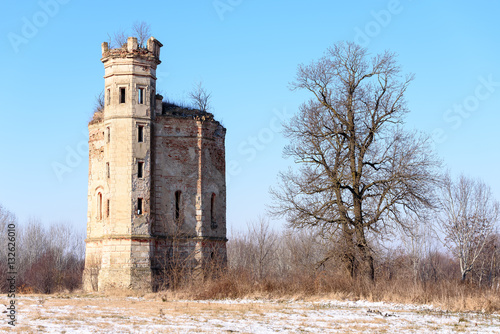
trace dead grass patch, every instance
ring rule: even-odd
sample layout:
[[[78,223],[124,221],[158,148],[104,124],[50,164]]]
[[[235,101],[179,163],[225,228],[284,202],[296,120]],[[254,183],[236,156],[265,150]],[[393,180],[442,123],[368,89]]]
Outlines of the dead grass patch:
[[[365,300],[375,302],[383,301],[404,304],[430,304],[443,309],[455,312],[463,312],[474,311],[492,313],[500,311],[500,294],[495,289],[481,288],[470,283],[463,283],[459,281],[415,282],[402,279],[382,280],[374,282],[360,279],[358,280],[339,275],[326,275],[322,274],[315,276],[306,275],[287,278],[267,278],[260,281],[254,280],[251,275],[244,273],[233,273],[229,272],[214,280],[208,280],[191,284],[187,282],[174,291],[160,292],[164,301],[180,299],[200,300],[215,299],[213,300],[243,298],[247,299],[296,300],[306,300],[311,301],[324,299],[347,300]]]

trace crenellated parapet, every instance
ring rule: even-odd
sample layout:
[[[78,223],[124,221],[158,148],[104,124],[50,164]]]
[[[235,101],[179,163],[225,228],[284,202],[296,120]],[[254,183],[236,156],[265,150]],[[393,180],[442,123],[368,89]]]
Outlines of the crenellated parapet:
[[[136,37],[128,37],[127,42],[118,48],[109,48],[108,42],[103,42],[101,46],[102,50],[102,56],[101,61],[104,63],[110,59],[119,58],[141,58],[155,62],[157,64],[161,64],[160,57],[160,48],[164,45],[153,37],[150,37],[147,42],[146,47],[140,47]]]

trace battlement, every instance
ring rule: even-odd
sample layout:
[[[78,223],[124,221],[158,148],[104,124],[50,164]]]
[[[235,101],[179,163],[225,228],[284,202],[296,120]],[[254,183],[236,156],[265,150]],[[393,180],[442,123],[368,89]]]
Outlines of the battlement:
[[[102,48],[102,56],[101,61],[105,62],[110,59],[119,58],[131,58],[138,57],[143,58],[154,61],[155,61],[157,65],[161,63],[160,58],[160,48],[164,45],[152,36],[147,41],[146,47],[139,46],[138,41],[136,37],[128,37],[127,42],[118,48],[109,48],[108,42],[103,42],[101,46]]]

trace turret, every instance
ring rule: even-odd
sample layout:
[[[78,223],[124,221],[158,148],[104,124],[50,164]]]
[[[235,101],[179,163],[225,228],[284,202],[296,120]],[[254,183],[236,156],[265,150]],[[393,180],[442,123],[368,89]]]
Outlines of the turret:
[[[151,229],[153,218],[151,211],[151,145],[152,123],[156,109],[156,69],[160,61],[159,57],[162,44],[152,37],[147,41],[147,47],[140,46],[136,37],[128,37],[127,43],[118,48],[110,49],[107,42],[102,43],[102,61],[104,65],[104,109],[102,121],[89,125],[90,140],[89,145],[89,201],[87,254],[94,252],[100,264],[97,289],[101,290],[119,283],[116,287],[150,289],[152,277],[150,260],[151,250]]]

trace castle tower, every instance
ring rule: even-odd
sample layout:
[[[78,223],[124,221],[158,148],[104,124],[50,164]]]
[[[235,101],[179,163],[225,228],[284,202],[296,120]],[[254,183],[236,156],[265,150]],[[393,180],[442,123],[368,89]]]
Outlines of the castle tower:
[[[225,155],[224,147],[225,129],[207,112],[182,108],[162,103],[162,97],[156,94],[156,72],[162,44],[151,36],[146,47],[138,45],[137,38],[129,37],[125,46],[110,50],[107,43],[102,44],[102,60],[105,70],[104,111],[96,112],[89,126],[89,164],[88,219],[84,281],[84,289],[101,291],[110,288],[128,288],[142,290],[153,290],[168,282],[169,271],[180,264],[199,269],[215,261],[223,265],[226,260],[225,244],[226,240]]]

